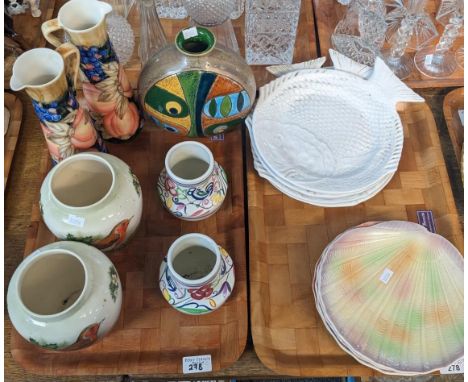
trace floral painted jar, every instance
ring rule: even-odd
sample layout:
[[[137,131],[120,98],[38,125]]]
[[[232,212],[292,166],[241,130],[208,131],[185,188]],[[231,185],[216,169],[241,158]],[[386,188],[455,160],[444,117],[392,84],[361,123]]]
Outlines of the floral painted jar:
[[[223,305],[231,294],[235,283],[234,264],[228,253],[208,236],[197,233],[192,233],[180,237],[172,244],[160,267],[159,284],[164,298],[172,307],[185,314],[198,315],[210,313]]]
[[[133,91],[130,83],[123,68],[119,63],[117,56],[108,36],[106,26],[106,15],[112,11],[112,7],[103,1],[93,0],[70,0],[61,7],[58,13],[58,17],[42,24],[42,31],[47,41],[55,46],[60,45],[60,39],[53,34],[58,30],[64,30],[72,43],[80,50],[80,67],[87,81],[83,83],[83,93],[92,116],[97,121],[97,127],[101,129],[103,138],[112,142],[128,141],[138,133],[142,127],[139,111],[133,99]]]
[[[112,262],[100,251],[83,243],[69,242],[56,242],[40,248],[25,258],[15,271],[10,281],[7,294],[7,304],[9,316],[15,329],[29,342],[49,350],[78,350],[91,345],[111,331],[118,319],[122,303],[122,288],[118,274]]]
[[[24,89],[31,99],[48,147],[51,158],[54,165],[64,159],[76,153],[83,151],[107,151],[100,134],[96,130],[93,122],[87,110],[80,106],[76,98],[75,88],[79,72],[79,50],[68,42],[59,46],[56,51],[45,48],[32,49],[22,54],[14,63],[12,76],[10,80],[11,89],[17,91]]]
[[[173,215],[183,220],[196,221],[210,217],[220,208],[226,196],[228,187],[227,177],[223,168],[215,161],[211,152],[208,147],[198,142],[187,141],[174,145],[165,156],[165,166],[158,179],[157,187],[160,198],[165,208]]]
[[[104,251],[108,251],[117,249],[124,245],[135,232],[140,222],[142,213],[142,192],[139,181],[127,164],[116,157],[108,154],[98,153],[83,153],[71,157],[61,162],[51,170],[43,182],[40,193],[40,209],[43,220],[51,232],[61,240],[69,240],[83,242]]]
[[[149,59],[141,73],[138,87],[140,102],[147,116],[157,125],[169,131],[191,137],[209,136],[225,132],[241,123],[246,117],[254,102],[256,89],[255,79],[251,69],[240,55],[216,43],[215,35],[204,27],[192,27],[179,32],[173,45],[166,46]]]

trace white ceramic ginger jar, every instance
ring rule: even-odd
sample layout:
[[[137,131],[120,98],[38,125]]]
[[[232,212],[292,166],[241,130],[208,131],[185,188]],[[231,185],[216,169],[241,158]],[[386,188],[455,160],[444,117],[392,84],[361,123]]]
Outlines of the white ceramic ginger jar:
[[[53,234],[61,240],[69,240],[83,242],[104,251],[116,250],[126,243],[136,230],[140,222],[142,213],[142,192],[139,181],[130,168],[126,163],[114,156],[102,153],[82,153],[70,157],[56,165],[48,174],[41,187],[40,204],[41,214],[46,225]]]
[[[118,274],[112,262],[100,251],[90,246],[78,242],[62,241],[47,245],[37,250],[23,260],[14,273],[9,285],[7,296],[8,313],[14,327],[28,342],[49,350],[77,350],[91,345],[107,334],[118,320],[122,302],[122,288]]]

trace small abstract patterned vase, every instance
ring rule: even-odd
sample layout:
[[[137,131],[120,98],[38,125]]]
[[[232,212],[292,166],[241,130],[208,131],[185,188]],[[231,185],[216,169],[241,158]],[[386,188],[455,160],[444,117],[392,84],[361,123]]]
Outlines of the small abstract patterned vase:
[[[196,221],[210,217],[220,208],[226,196],[228,186],[226,173],[222,167],[215,161],[211,152],[205,145],[197,142],[186,141],[173,146],[168,152],[165,159],[165,167],[160,174],[157,185],[160,198],[163,204],[170,213],[183,220]]]
[[[10,281],[7,296],[8,313],[14,327],[25,340],[46,350],[69,351],[81,349],[90,346],[110,332],[118,319],[122,303],[122,288],[117,270],[109,259],[100,251],[83,243],[69,242],[56,242],[38,249],[24,259],[15,271]]]
[[[13,67],[13,74],[10,80],[10,86],[12,90],[17,91],[24,89],[31,98],[35,112],[40,121],[41,128],[44,134],[52,160],[54,165],[80,151],[107,151],[100,135],[96,130],[88,111],[81,107],[76,98],[75,88],[79,70],[79,50],[71,44],[62,44],[56,51],[45,48],[32,49],[19,56]]]
[[[125,245],[138,228],[141,219],[143,206],[142,191],[138,179],[127,164],[115,156],[101,153],[83,153],[72,156],[61,162],[48,173],[41,186],[39,206],[41,215],[47,227],[58,239],[83,242],[104,251],[116,250]]]
[[[216,43],[216,38],[212,32],[202,27],[191,27],[178,33],[175,44],[169,45],[160,50],[149,59],[142,71],[138,87],[140,103],[144,109],[147,116],[157,125],[169,131],[190,137],[209,136],[222,133],[239,125],[248,114],[255,98],[256,86],[252,70],[240,55]]]
[[[133,93],[131,85],[122,66],[120,65],[107,33],[105,16],[113,9],[110,5],[104,2],[95,0],[70,0],[61,7],[57,18],[42,23],[42,31],[47,41],[53,45],[58,46],[61,42],[53,33],[62,28],[68,35],[72,43],[78,47],[81,56],[80,67],[87,80],[83,85],[83,92],[92,116],[97,122],[96,126],[102,130],[103,138],[112,142],[128,141],[138,133],[142,127],[138,108],[133,100]]]
[[[193,315],[200,315],[210,313],[223,305],[231,294],[235,283],[234,264],[228,253],[208,236],[196,233],[192,233],[180,237],[172,244],[160,267],[159,286],[165,300],[174,308],[183,313]]]

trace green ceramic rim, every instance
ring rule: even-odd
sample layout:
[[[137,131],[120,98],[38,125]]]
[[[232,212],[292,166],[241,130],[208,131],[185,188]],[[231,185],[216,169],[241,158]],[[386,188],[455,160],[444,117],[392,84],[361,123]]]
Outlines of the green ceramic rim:
[[[216,38],[212,32],[206,28],[200,27],[191,27],[197,29],[197,35],[186,38],[184,36],[184,32],[192,28],[187,28],[182,30],[177,34],[175,42],[177,49],[184,54],[191,56],[198,56],[205,55],[212,51],[216,43]],[[198,48],[202,47],[202,49],[191,49],[191,45],[193,47],[197,46],[198,44]]]

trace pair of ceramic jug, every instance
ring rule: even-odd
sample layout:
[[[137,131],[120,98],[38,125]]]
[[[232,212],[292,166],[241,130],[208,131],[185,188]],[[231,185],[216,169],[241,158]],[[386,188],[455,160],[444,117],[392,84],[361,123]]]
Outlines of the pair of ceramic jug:
[[[44,48],[33,49],[22,54],[14,64],[12,77],[10,83],[12,90],[25,90],[32,99],[35,112],[39,119],[54,164],[80,151],[87,150],[107,152],[102,138],[112,141],[126,141],[134,137],[142,126],[136,103],[132,100],[133,92],[124,70],[119,63],[106,31],[105,15],[113,9],[105,2],[86,0],[72,0],[61,8],[57,19],[47,21],[42,26],[43,35],[53,45],[57,47],[56,51]],[[76,98],[76,88],[80,70],[84,79],[82,86],[86,105],[80,105]],[[71,42],[63,44],[53,33],[60,29],[65,30]]]

